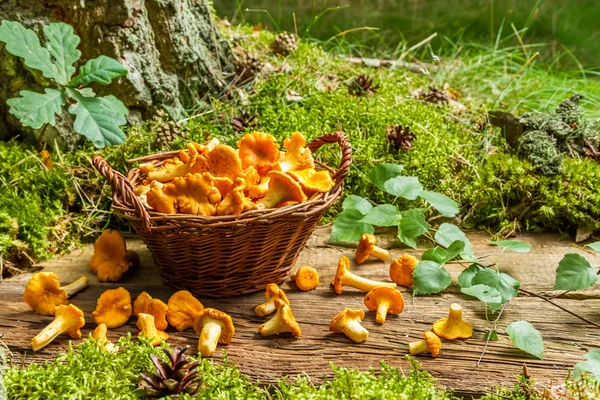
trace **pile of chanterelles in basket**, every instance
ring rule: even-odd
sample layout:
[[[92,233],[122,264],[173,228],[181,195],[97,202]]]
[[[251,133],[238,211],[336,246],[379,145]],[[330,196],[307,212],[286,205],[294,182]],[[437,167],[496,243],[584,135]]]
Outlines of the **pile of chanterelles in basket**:
[[[237,150],[214,139],[203,144],[189,143],[187,150],[180,150],[179,156],[165,160],[162,166],[156,167],[151,164],[143,164],[138,167],[148,177],[135,188],[135,192],[145,206],[159,212],[171,214],[180,213],[206,216],[236,215],[249,210],[274,208],[292,205],[306,201],[321,193],[329,192],[333,186],[331,174],[326,170],[316,170],[311,152],[306,146],[306,139],[298,132],[294,132],[291,137],[284,140],[285,152],[280,151],[275,139],[271,134],[254,132],[246,135],[239,141]]]

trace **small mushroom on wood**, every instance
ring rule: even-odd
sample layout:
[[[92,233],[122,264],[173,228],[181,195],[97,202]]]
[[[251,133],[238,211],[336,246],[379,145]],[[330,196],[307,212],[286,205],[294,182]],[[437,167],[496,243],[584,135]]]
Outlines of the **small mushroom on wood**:
[[[82,310],[71,304],[67,305],[60,305],[56,308],[55,315],[55,319],[31,340],[31,347],[34,352],[38,351],[52,342],[55,338],[64,333],[76,339],[81,337],[81,333],[80,328],[85,325],[84,315]]]
[[[301,334],[301,330],[296,320],[293,315],[289,304],[279,299],[275,299],[275,304],[277,312],[270,320],[259,326],[259,333],[263,336],[277,335],[281,333],[290,333],[294,336],[299,337]]]
[[[107,328],[106,324],[102,323],[96,327],[92,333],[92,338],[96,339],[98,345],[105,351],[113,353],[118,351],[119,347],[110,342],[107,337]]]
[[[210,308],[205,308],[201,314],[196,319],[193,326],[194,330],[199,336],[198,350],[203,357],[210,357],[216,349],[218,343],[226,345],[230,343],[235,332],[235,329],[231,317],[227,314],[218,310]]]
[[[94,312],[92,312],[92,317],[96,324],[104,323],[110,329],[118,328],[126,323],[131,316],[133,311],[131,303],[131,297],[129,292],[123,287],[119,287],[119,288],[107,290],[103,293],[102,293],[97,302],[97,306]]]
[[[161,300],[156,298],[152,298],[148,293],[144,291],[138,296],[133,304],[133,311],[136,316],[141,313],[149,314],[153,316],[155,325],[158,330],[165,330],[169,326],[166,318],[168,310],[168,305]],[[139,325],[139,318],[137,328],[142,329]]]
[[[137,326],[139,327],[140,331],[138,335],[139,337],[143,337],[148,340],[153,346],[157,346],[164,341],[168,340],[169,335],[165,332],[156,328],[154,317],[150,314],[140,313],[138,315],[138,319]]]
[[[265,289],[265,296],[268,300],[260,305],[256,306],[254,310],[257,316],[263,317],[276,311],[275,300],[280,299],[289,305],[289,301],[284,291],[276,284],[268,284]]]
[[[85,276],[68,285],[61,287],[59,280],[56,274],[48,272],[38,272],[32,276],[25,288],[23,299],[38,315],[55,315],[55,310],[57,306],[70,304],[68,298],[74,294],[84,289],[88,286],[88,280]]]
[[[412,274],[418,262],[416,258],[410,255],[405,254],[400,257],[393,260],[390,266],[390,277],[393,281],[399,285],[407,287],[413,287],[413,278]]]
[[[342,333],[357,343],[364,342],[368,337],[369,331],[360,324],[365,315],[363,311],[359,309],[353,309],[345,308],[334,317],[329,326],[329,331],[337,333]]]
[[[398,314],[402,312],[404,305],[404,299],[401,293],[394,289],[386,287],[376,287],[366,294],[364,301],[367,308],[371,311],[377,311],[376,318],[376,322],[382,324],[385,322],[387,314]]]
[[[461,338],[465,339],[470,338],[473,334],[473,329],[471,324],[462,320],[462,307],[456,303],[451,304],[448,318],[444,318],[436,321],[433,325],[433,332],[438,336],[450,340],[455,340]]]
[[[350,262],[346,256],[342,256],[339,261],[336,275],[332,283],[337,294],[342,294],[343,286],[350,286],[366,292],[368,292],[376,287],[383,287],[396,288],[396,283],[380,282],[364,278],[354,274],[349,270]]]
[[[139,265],[139,255],[133,251],[127,251],[125,239],[122,236],[119,231],[113,230],[104,230],[94,245],[94,253],[90,261],[90,268],[93,273],[97,275],[98,280],[102,282],[118,282],[121,278],[123,274],[129,270],[130,262],[134,266]]]
[[[320,282],[320,278],[318,273],[316,269],[309,266],[303,266],[298,269],[296,273],[292,275],[292,279],[296,284],[299,289],[303,291],[309,291],[316,288]]]
[[[423,333],[424,339],[416,342],[409,343],[409,351],[411,355],[416,355],[424,353],[429,352],[433,358],[437,357],[441,351],[442,345],[440,338],[433,332],[428,331]]]
[[[371,256],[373,256],[385,262],[389,256],[389,252],[386,250],[375,245],[376,243],[376,236],[367,233],[362,235],[355,253],[355,257],[357,264],[361,264]]]
[[[180,290],[171,296],[168,301],[167,319],[170,324],[179,331],[192,327],[195,319],[201,314],[204,309],[203,305],[187,290]]]

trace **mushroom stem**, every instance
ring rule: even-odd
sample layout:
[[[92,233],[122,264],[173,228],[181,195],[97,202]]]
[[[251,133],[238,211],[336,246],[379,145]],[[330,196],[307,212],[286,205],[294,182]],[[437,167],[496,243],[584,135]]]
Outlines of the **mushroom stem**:
[[[449,322],[456,323],[460,323],[462,320],[462,308],[459,304],[455,303],[453,303],[452,305],[451,303],[448,319]]]
[[[358,320],[349,320],[347,324],[343,329],[342,332],[347,336],[354,341],[358,343],[365,341],[368,337],[369,333],[367,329],[362,326]]]
[[[276,315],[263,324],[259,327],[259,331],[262,336],[267,336],[285,332],[290,332],[290,328],[286,325],[278,315]]]
[[[203,357],[209,357],[215,351],[220,338],[222,329],[221,325],[216,322],[208,321],[204,326],[201,333],[198,346],[198,350]]]
[[[379,323],[383,324],[385,322],[388,310],[390,305],[389,302],[385,301],[380,301],[379,305],[378,303],[376,318],[376,322]]]
[[[372,250],[371,255],[381,260],[381,261],[385,261],[387,260],[389,256],[389,252],[386,250],[382,248],[374,245]]]
[[[53,341],[54,339],[67,330],[65,327],[65,322],[63,318],[57,317],[37,335],[32,339],[31,344],[32,350],[35,352],[41,349]]]
[[[425,353],[429,351],[429,349],[426,340],[422,340],[418,341],[409,343],[409,351],[411,355],[415,355]]]
[[[395,288],[397,284],[393,283],[383,282],[376,281],[361,277],[352,273],[348,271],[346,274],[346,278],[343,283],[346,285],[356,288],[363,291],[368,292],[376,287],[384,287]]]
[[[84,289],[88,286],[88,279],[85,275],[77,280],[61,288],[65,290],[67,297],[71,297],[74,294]]]
[[[274,296],[268,300],[255,308],[255,313],[259,316],[265,316],[272,313],[276,311],[275,301],[276,297]]]

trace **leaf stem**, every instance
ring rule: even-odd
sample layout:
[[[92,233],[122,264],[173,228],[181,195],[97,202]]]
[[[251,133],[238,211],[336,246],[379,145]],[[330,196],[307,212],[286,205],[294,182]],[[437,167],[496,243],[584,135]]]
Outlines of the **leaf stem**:
[[[480,367],[479,366],[484,356],[488,346],[491,338],[491,334],[488,334],[488,338],[487,339],[483,350],[476,364],[476,367]],[[504,304],[497,317],[493,324],[494,324],[492,330],[494,332],[497,328],[497,323],[499,320],[504,311],[508,304],[509,304],[510,300]],[[487,312],[487,308],[486,309],[486,314]],[[484,306],[487,307],[485,304]]]

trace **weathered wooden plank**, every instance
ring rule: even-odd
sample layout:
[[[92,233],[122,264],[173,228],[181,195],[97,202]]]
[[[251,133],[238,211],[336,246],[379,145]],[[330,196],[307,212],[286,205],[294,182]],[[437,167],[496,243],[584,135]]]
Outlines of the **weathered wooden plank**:
[[[236,361],[243,372],[262,382],[271,383],[286,375],[308,374],[315,383],[332,376],[328,363],[362,369],[377,367],[382,360],[392,365],[407,368],[406,351],[398,346],[420,338],[423,331],[431,329],[433,321],[446,316],[449,305],[455,301],[463,305],[465,319],[474,324],[475,336],[467,341],[445,342],[441,355],[435,360],[428,357],[419,357],[419,361],[444,385],[464,394],[480,394],[500,383],[512,385],[524,361],[528,364],[531,374],[542,383],[559,382],[585,352],[597,346],[600,331],[538,299],[520,296],[512,301],[504,313],[499,331],[503,333],[505,324],[523,319],[532,322],[546,340],[546,360],[535,360],[513,348],[503,334],[499,342],[491,342],[480,367],[474,367],[484,347],[483,335],[489,328],[482,304],[461,294],[455,279],[464,267],[457,264],[448,266],[455,282],[444,294],[413,298],[409,291],[401,287],[407,304],[400,316],[390,316],[384,325],[374,324],[374,313],[368,313],[363,325],[370,331],[370,338],[364,344],[355,344],[343,336],[327,332],[330,319],[344,307],[364,308],[363,293],[351,288],[338,297],[329,286],[340,255],[352,255],[352,250],[325,245],[329,230],[321,228],[312,236],[297,265],[314,265],[321,273],[321,285],[316,290],[306,293],[297,291],[291,282],[283,283],[296,317],[302,328],[302,338],[278,337],[264,338],[257,334],[257,326],[266,320],[255,316],[251,309],[263,301],[262,293],[227,299],[201,299],[205,306],[218,308],[231,314],[236,325],[236,334],[233,342],[225,348],[231,361]],[[45,264],[47,269],[58,274],[62,282],[72,281],[84,274],[90,278],[90,287],[71,300],[85,312],[87,321],[83,332],[86,336],[94,327],[90,314],[98,297],[104,290],[122,285],[128,289],[134,298],[143,290],[166,301],[175,290],[163,285],[149,253],[139,240],[131,239],[129,247],[140,252],[143,268],[126,276],[120,284],[99,283],[86,267],[92,252],[92,246]],[[4,340],[16,357],[27,351],[27,363],[47,360],[67,348],[68,338],[63,336],[50,346],[35,354],[29,350],[29,340],[52,319],[35,315],[22,301],[22,290],[30,275],[25,274],[3,282],[0,287],[0,330],[4,335]],[[540,292],[550,292],[554,281],[554,270],[564,254],[575,251],[597,265],[600,257],[582,251],[552,235],[526,236],[519,238],[534,245],[530,254],[504,253],[499,267],[520,280],[524,288]],[[590,289],[556,300],[562,305],[592,320],[600,322],[600,290]],[[387,265],[374,261],[352,268],[360,275],[381,280],[389,279]],[[478,255],[488,254],[489,261],[495,260],[501,250],[487,245],[487,234],[474,233],[469,236]],[[170,343],[196,346],[197,338],[193,333],[170,330]],[[137,333],[133,318],[129,323],[108,335],[113,339],[128,332]],[[389,247],[396,243],[388,236],[382,234],[380,242]],[[400,255],[405,250],[391,249],[393,257]],[[407,252],[418,256],[424,249]],[[213,358],[220,359],[221,347]]]

